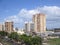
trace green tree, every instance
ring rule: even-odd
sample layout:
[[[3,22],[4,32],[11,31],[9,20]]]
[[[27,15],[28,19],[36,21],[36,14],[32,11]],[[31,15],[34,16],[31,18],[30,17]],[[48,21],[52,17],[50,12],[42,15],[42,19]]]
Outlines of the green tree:
[[[36,36],[34,37],[25,35],[21,35],[21,39],[23,40],[26,45],[42,45],[42,39],[40,37]]]
[[[32,37],[31,40],[31,44],[34,45],[42,45],[42,39],[40,37],[36,36],[34,37]]]
[[[8,34],[8,32],[2,31],[0,31],[0,36],[7,36]]]
[[[42,45],[42,39],[41,38],[37,36],[34,37],[30,36],[25,35],[27,34],[19,35],[16,33],[18,32],[12,32],[9,36],[9,38],[14,39],[14,40],[22,42],[26,44],[27,45]]]
[[[18,41],[19,34],[18,36],[17,32],[12,32],[8,37],[15,40],[16,41]]]
[[[26,34],[22,34],[24,35],[20,35],[22,36],[20,37],[23,42],[27,45],[31,45],[31,44],[30,40],[31,36],[27,36]]]

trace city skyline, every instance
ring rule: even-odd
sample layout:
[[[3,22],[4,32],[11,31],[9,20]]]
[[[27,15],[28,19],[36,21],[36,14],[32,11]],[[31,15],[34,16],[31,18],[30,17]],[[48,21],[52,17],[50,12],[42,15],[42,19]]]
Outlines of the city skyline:
[[[60,25],[60,7],[59,3],[60,5],[60,0],[56,0],[58,1],[54,0],[55,1],[50,0],[24,0],[26,1],[22,0],[0,0],[0,22],[3,22],[7,20],[12,20],[14,23],[15,28],[16,27],[23,28],[24,26],[24,22],[27,21],[32,21],[32,16],[37,13],[44,13],[46,16],[46,24],[47,28],[54,28],[58,27],[59,29]]]

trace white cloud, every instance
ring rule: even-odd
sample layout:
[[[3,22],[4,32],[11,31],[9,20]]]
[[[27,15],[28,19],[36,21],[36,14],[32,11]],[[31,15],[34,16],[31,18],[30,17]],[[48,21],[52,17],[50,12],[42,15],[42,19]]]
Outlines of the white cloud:
[[[57,26],[55,24],[60,23],[59,18],[60,20],[60,7],[54,6],[46,6],[42,7],[37,7],[37,8],[32,10],[22,9],[20,11],[17,15],[10,16],[4,20],[11,20],[15,22],[13,23],[17,23],[21,24],[25,22],[26,21],[30,21],[32,19],[32,15],[36,14],[37,13],[44,13],[46,15],[47,19],[47,25],[49,28],[50,24],[54,24],[54,26]]]
[[[31,15],[33,15],[37,13],[39,13],[38,10],[33,9],[33,10],[22,9],[19,13],[18,15],[21,17],[23,17],[29,19],[33,16]]]
[[[15,23],[13,24],[18,24],[23,25],[25,21],[30,21],[32,19],[32,15],[36,14],[37,13],[39,12],[37,10],[33,10],[21,9],[19,13],[16,15],[9,16],[9,17],[4,19],[5,21],[10,20],[8,21],[13,21]]]

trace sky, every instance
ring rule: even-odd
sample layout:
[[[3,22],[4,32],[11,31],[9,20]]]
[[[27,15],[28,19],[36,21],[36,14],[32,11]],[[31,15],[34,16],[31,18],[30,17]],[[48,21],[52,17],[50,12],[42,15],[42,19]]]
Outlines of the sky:
[[[0,23],[5,22],[7,20],[15,22],[14,23],[14,27],[23,28],[24,26],[24,22],[28,21],[32,21],[32,16],[37,13],[44,13],[46,16],[46,27],[49,28],[60,28],[60,0],[0,0]]]

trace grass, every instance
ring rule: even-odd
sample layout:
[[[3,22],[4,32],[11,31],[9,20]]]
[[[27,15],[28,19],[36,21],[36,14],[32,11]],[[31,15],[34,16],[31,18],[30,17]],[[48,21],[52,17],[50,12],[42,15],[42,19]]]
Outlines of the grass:
[[[49,41],[47,42],[51,45],[60,45],[60,38],[55,38],[53,39],[48,39]]]

